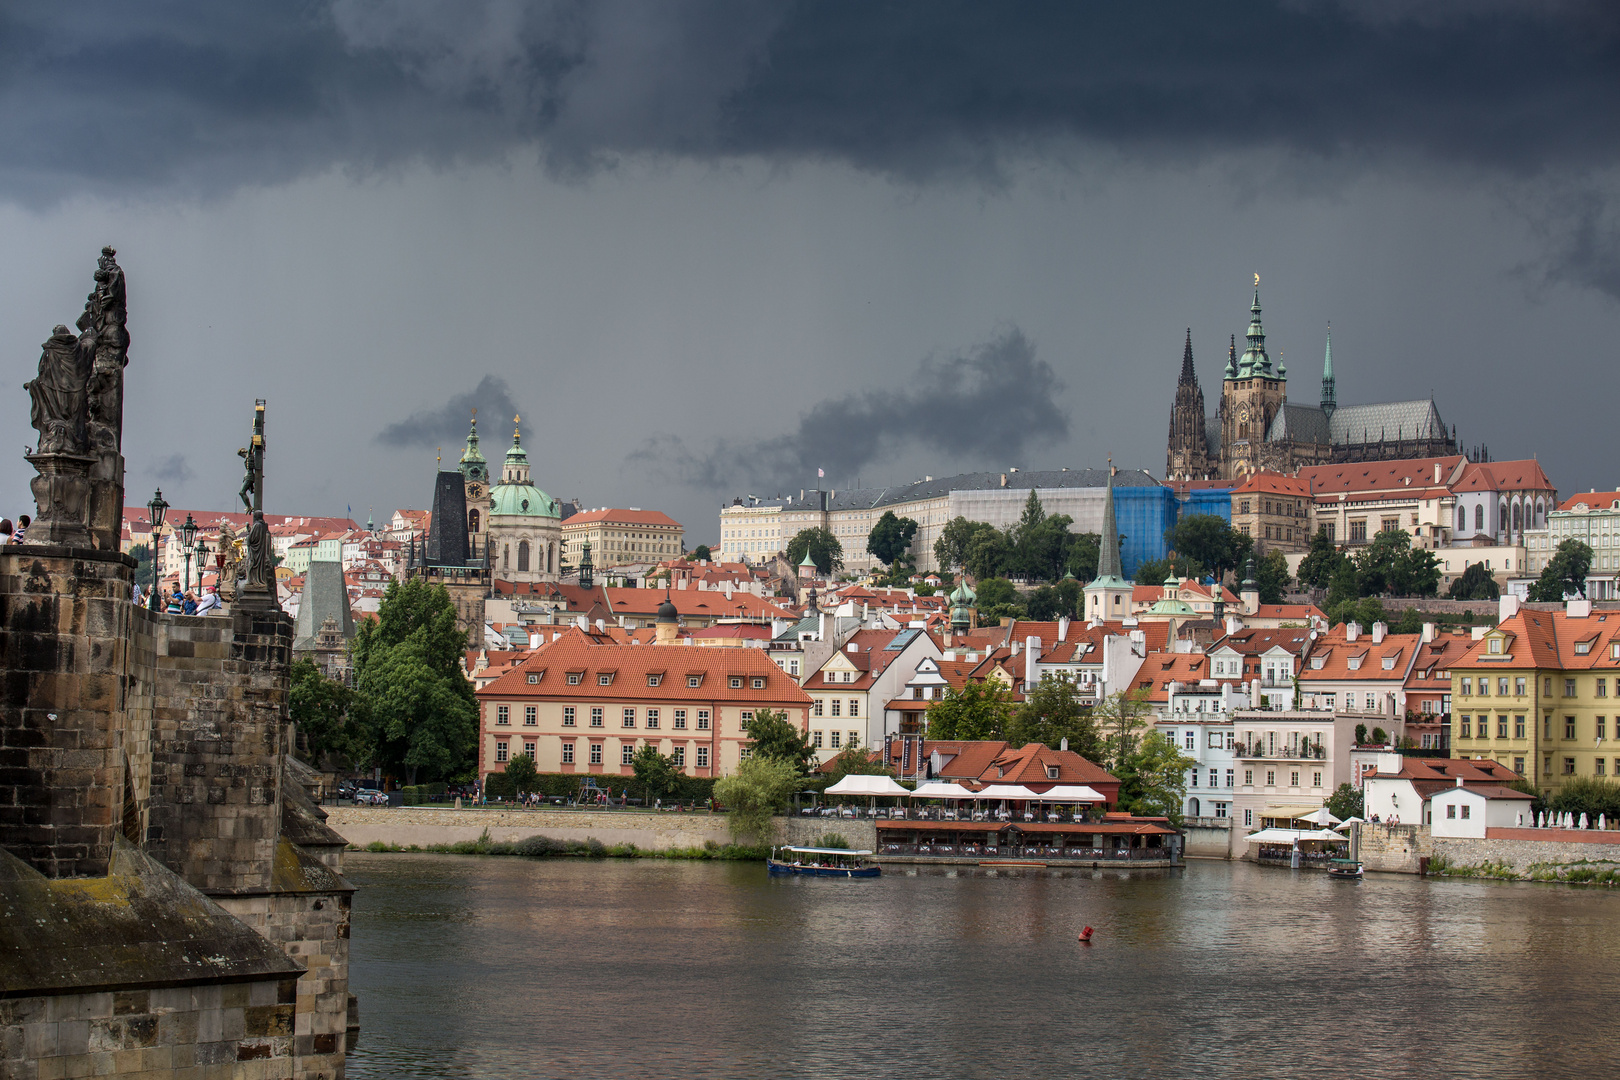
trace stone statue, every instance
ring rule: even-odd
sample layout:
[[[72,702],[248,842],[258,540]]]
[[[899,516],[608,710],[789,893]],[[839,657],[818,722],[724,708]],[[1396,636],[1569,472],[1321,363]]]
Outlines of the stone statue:
[[[87,299],[86,306],[77,323],[81,332],[80,349],[93,355],[89,392],[89,439],[92,450],[99,452],[118,452],[121,448],[123,377],[129,340],[126,327],[127,311],[124,273],[115,260],[116,253],[112,247],[103,247],[94,278],[97,286]]]
[[[247,558],[244,591],[253,592],[269,591],[274,595],[274,577],[271,540],[268,526],[264,523],[262,511],[254,510],[246,536]]]
[[[221,524],[217,550],[220,558],[218,587],[221,600],[228,603],[235,598],[238,578],[242,575],[243,555],[242,547],[228,521]]]
[[[58,324],[43,346],[36,378],[24,385],[31,397],[30,423],[39,433],[37,455],[59,454],[82,455],[86,449],[86,426],[90,368],[89,355],[79,348],[80,343],[66,326]]]

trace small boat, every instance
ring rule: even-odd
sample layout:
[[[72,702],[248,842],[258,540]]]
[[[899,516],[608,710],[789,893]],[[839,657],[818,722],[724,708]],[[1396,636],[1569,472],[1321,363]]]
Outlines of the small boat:
[[[1353,859],[1333,859],[1328,862],[1327,873],[1329,877],[1338,880],[1360,880],[1364,875],[1363,865],[1358,861]]]
[[[785,846],[773,847],[766,863],[769,874],[778,874],[846,878],[867,878],[880,876],[881,868],[878,864],[864,862],[865,858],[872,855],[873,851],[832,848]]]

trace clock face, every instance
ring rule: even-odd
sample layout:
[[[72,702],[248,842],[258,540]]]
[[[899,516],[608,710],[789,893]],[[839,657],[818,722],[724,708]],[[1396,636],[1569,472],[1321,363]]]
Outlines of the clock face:
[[[474,484],[469,487],[468,491],[470,496],[475,497],[479,496],[481,492],[481,488],[478,484]]]

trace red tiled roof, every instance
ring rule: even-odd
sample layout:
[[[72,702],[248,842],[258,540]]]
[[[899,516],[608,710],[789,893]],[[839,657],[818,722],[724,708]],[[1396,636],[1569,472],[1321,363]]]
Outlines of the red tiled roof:
[[[1595,491],[1586,493],[1578,493],[1567,498],[1556,507],[1561,511],[1576,511],[1580,509],[1613,509],[1620,506],[1620,491]]]
[[[1421,639],[1418,634],[1400,635],[1387,634],[1381,643],[1374,644],[1371,633],[1363,631],[1354,642],[1346,642],[1346,626],[1342,624],[1318,639],[1299,675],[1301,682],[1322,681],[1374,681],[1405,680]],[[1383,665],[1384,658],[1393,658],[1393,667],[1386,670]],[[1359,658],[1359,666],[1352,668],[1351,662]],[[1321,669],[1315,667],[1319,657],[1322,661]]]
[[[597,523],[623,524],[633,526],[660,526],[680,528],[680,523],[660,511],[605,508],[571,515],[563,523],[564,528]]]
[[[1477,491],[1553,490],[1553,485],[1535,459],[1519,459],[1521,460],[1469,463],[1456,483],[1450,489],[1456,492]]]
[[[1423,488],[1435,486],[1435,466],[1440,465],[1440,485],[1444,483],[1464,458],[1455,456],[1388,461],[1309,466],[1299,469],[1298,478],[1309,483],[1311,493],[1317,498],[1342,492],[1367,493],[1398,490],[1408,496],[1414,496]]]
[[[1233,495],[1259,493],[1295,496],[1307,496],[1311,494],[1310,479],[1306,476],[1287,477],[1274,472],[1260,471],[1249,476],[1242,485],[1233,490]]]
[[[1571,670],[1620,668],[1620,661],[1611,657],[1611,644],[1620,638],[1620,613],[1597,611],[1583,618],[1573,618],[1563,611],[1532,610],[1521,610],[1479,641],[1472,642],[1468,652],[1454,662],[1453,667],[1475,669],[1528,667]],[[1493,659],[1488,651],[1488,641],[1496,630],[1508,635],[1501,658]],[[1577,645],[1585,643],[1587,652],[1577,652]]]

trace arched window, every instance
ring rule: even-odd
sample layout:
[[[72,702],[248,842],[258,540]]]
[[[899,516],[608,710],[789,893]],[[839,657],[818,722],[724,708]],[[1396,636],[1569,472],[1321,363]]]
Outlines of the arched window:
[[[529,569],[530,550],[528,540],[520,540],[518,547],[518,562],[517,569],[520,573]]]
[[[1515,502],[1512,509],[1512,530],[1516,533],[1522,530],[1522,509],[1521,504]]]
[[[556,553],[556,545],[553,541],[547,544],[547,560],[546,573],[555,573]]]
[[[503,545],[503,569],[510,569],[511,556],[510,543]]]
[[[1466,528],[1466,509],[1460,506],[1457,510],[1457,524],[1456,528],[1459,536],[1465,532]]]
[[[1502,499],[1499,503],[1498,525],[1497,532],[1505,531],[1508,527],[1509,522],[1508,505],[1506,499]]]
[[[478,509],[469,510],[468,523],[469,533],[474,534],[478,533],[479,529],[480,517]]]
[[[1196,817],[1200,815],[1200,806],[1198,798],[1193,798],[1189,800],[1189,816]]]
[[[1545,527],[1545,513],[1546,515],[1544,500],[1539,497],[1536,502],[1535,517],[1535,524],[1537,528]]]
[[[1476,531],[1483,531],[1485,527],[1484,522],[1484,509],[1482,504],[1475,506],[1475,516],[1474,527]]]

